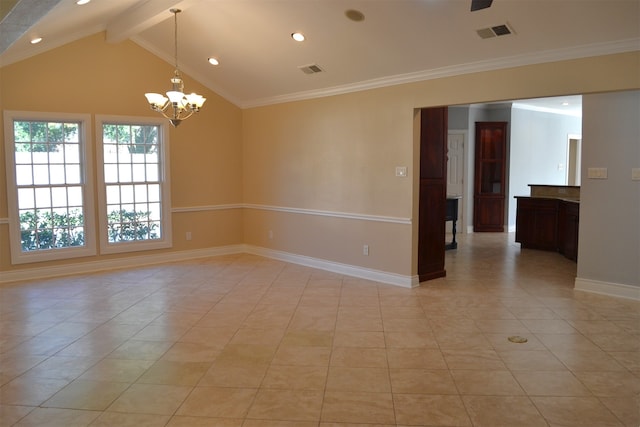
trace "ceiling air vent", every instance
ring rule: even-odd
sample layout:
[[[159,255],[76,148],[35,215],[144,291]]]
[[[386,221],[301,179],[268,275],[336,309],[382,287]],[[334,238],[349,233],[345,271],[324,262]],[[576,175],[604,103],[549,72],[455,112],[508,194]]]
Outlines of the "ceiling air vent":
[[[303,73],[308,74],[312,74],[319,73],[324,71],[319,65],[315,64],[310,64],[312,65],[307,65],[298,67]]]
[[[480,38],[484,39],[512,34],[514,33],[508,24],[502,24],[504,25],[499,25],[487,28],[477,30],[477,34],[478,34]]]

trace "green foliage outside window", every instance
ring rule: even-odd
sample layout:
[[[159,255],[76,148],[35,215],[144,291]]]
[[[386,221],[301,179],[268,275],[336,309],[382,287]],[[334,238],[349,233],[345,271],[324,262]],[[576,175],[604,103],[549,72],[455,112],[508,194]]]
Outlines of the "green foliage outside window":
[[[54,212],[37,210],[25,212],[20,215],[21,237],[22,250],[26,251],[83,246],[84,244],[84,222],[82,213],[78,210],[71,211],[69,214],[61,214]]]
[[[79,128],[77,123],[46,122],[42,121],[14,121],[14,136],[16,151],[21,152],[59,152],[59,145],[67,141],[77,141]]]
[[[149,222],[150,212],[138,212],[121,210],[119,211],[113,211],[108,214],[108,236],[109,242],[129,241],[155,239],[159,238],[157,233],[158,223]]]
[[[103,133],[106,141],[115,141],[120,145],[126,145],[130,154],[151,154],[157,152],[158,136],[158,126],[125,125],[105,124],[103,127]]]
[[[24,212],[20,215],[21,237],[22,250],[27,251],[84,246],[85,241],[83,213],[79,210],[74,210],[65,215],[49,211],[36,210]],[[155,239],[159,238],[157,231],[159,227],[157,223],[149,222],[150,212],[133,212],[121,210],[123,211],[112,211],[108,216],[108,234],[109,242],[129,241]]]

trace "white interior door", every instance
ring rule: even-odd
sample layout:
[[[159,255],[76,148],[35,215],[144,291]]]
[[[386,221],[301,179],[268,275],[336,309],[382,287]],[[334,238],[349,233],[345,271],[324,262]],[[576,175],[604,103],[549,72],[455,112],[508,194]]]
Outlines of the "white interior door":
[[[447,196],[450,197],[456,196],[461,198],[458,202],[458,230],[462,231],[464,204],[463,191],[464,193],[464,176],[465,140],[466,134],[463,132],[452,131],[448,133],[447,174]],[[451,232],[451,223],[447,221],[446,228],[446,232]]]

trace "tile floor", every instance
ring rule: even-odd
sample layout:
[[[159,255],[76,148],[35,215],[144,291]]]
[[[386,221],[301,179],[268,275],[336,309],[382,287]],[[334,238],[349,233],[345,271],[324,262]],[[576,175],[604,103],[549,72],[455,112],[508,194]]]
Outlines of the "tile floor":
[[[228,256],[129,270],[0,286],[0,426],[289,426],[294,427],[381,426],[640,426],[640,303],[572,291],[576,265],[557,254],[535,251],[521,251],[510,234],[461,235],[459,250],[447,252],[447,276],[410,290],[248,255]],[[527,337],[527,343],[511,343],[508,336]]]

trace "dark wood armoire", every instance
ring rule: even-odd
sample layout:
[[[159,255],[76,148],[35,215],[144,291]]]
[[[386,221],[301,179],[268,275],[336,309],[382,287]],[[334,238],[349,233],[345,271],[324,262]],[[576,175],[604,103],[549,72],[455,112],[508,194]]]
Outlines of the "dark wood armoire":
[[[504,232],[506,172],[507,128],[507,122],[476,122],[475,131],[475,172],[474,187],[473,226],[475,232]]]
[[[446,207],[447,157],[448,111],[447,107],[421,109],[420,152],[419,211],[418,250],[418,272],[419,280],[423,281],[445,276],[445,223]]]

